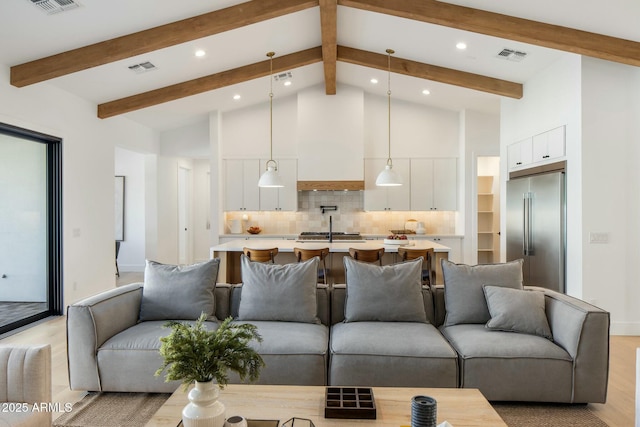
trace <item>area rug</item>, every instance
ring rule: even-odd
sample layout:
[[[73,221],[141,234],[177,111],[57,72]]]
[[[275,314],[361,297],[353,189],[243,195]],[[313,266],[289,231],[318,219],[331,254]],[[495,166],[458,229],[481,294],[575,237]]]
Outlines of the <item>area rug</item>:
[[[53,427],[143,427],[170,396],[170,394],[148,393],[90,393],[80,401],[74,404],[71,411],[60,416],[53,423]]]
[[[590,411],[587,405],[514,403],[492,403],[493,408],[495,409],[509,427],[608,427],[608,425],[601,420]]]

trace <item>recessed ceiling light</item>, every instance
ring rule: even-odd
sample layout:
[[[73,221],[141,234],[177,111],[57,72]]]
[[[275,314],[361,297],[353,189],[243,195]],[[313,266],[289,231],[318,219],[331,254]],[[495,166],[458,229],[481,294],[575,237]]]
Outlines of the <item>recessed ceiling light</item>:
[[[200,49],[195,51],[195,56],[198,57],[202,57],[206,55],[206,52],[204,50]]]
[[[285,87],[286,86],[291,86],[292,82],[289,80],[288,80],[283,83]]]
[[[379,83],[378,82],[378,79],[374,78],[371,78],[370,81],[370,83],[375,84]]]
[[[422,90],[422,94],[425,95],[429,95],[430,93],[431,92],[427,89],[423,89],[425,90]]]
[[[466,43],[462,42],[458,42],[456,45],[456,48],[460,50],[465,50],[467,47]]]
[[[241,95],[237,94],[236,93],[233,97],[234,100],[238,100],[241,99]]]

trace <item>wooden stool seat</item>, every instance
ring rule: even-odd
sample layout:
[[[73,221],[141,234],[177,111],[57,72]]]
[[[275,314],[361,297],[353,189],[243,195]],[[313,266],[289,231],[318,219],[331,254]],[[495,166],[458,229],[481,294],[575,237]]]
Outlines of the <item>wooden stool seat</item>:
[[[260,249],[255,249],[244,247],[243,252],[251,261],[258,262],[265,262],[274,263],[275,256],[278,254],[278,248]]]
[[[377,262],[382,266],[382,257],[385,251],[384,247],[374,249],[367,249],[349,248],[349,253],[352,258],[359,261],[372,263]]]
[[[426,267],[422,272],[422,278],[423,284],[428,285],[432,283],[435,284],[435,271],[433,271],[432,264],[435,257],[435,253],[433,248],[423,249],[408,248],[404,247],[398,247],[398,255],[402,261],[408,261],[422,257],[424,260],[424,264]]]
[[[298,262],[306,261],[315,257],[319,257],[322,267],[318,272],[318,278],[323,280],[323,284],[327,284],[327,278],[329,271],[326,267],[326,258],[330,252],[329,248],[311,249],[304,249],[295,247],[293,250]]]

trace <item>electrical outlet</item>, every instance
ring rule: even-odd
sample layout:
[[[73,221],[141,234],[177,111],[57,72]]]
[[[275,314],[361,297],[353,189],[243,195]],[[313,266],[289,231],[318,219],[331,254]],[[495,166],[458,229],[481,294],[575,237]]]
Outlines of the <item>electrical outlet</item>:
[[[600,244],[605,244],[609,242],[609,233],[607,232],[590,232],[589,235],[589,243]]]

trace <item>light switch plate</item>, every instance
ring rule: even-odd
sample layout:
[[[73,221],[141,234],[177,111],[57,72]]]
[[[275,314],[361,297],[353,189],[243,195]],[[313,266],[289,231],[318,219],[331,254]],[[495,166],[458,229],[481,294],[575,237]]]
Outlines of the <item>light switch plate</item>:
[[[609,242],[609,233],[607,232],[590,232],[589,235],[589,243],[591,243],[604,244]]]

